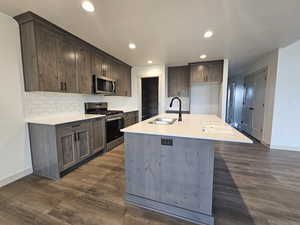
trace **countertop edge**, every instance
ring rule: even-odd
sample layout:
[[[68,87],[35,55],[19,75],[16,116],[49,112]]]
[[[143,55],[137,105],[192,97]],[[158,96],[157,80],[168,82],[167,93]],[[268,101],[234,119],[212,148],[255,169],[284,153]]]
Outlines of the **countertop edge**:
[[[82,118],[67,120],[59,122],[50,122],[44,121],[44,122],[41,120],[50,120],[56,117],[51,117],[43,119],[30,119],[26,120],[26,123],[29,124],[45,125],[54,126],[66,124],[76,122],[88,120],[95,119],[99,118],[106,117],[105,115],[94,115],[89,118]],[[66,115],[63,117],[67,117],[69,115]],[[72,116],[74,116],[73,114]]]
[[[210,141],[230,142],[240,143],[249,144],[253,144],[253,143],[252,139],[250,143],[250,141],[241,141],[243,140],[238,141],[235,139],[233,139],[231,140],[227,138],[225,141],[225,139],[209,138],[193,136],[181,135],[175,134],[169,133],[171,134],[164,134],[148,132],[130,131],[126,131],[126,128],[125,128],[121,130],[121,132],[128,133],[138,134],[151,135],[161,136],[174,137],[179,137],[183,138],[196,139]]]

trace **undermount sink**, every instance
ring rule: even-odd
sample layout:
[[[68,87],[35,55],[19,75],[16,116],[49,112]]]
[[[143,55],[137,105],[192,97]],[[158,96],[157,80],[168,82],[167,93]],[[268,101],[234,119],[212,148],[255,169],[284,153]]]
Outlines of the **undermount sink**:
[[[155,120],[148,122],[151,124],[166,125],[170,125],[174,123],[177,119],[173,118],[156,118]]]

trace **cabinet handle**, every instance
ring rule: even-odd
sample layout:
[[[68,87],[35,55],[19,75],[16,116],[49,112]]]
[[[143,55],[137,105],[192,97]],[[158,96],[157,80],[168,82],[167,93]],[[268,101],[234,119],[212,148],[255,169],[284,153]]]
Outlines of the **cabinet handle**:
[[[77,135],[78,134],[74,133],[74,142],[78,141],[77,140]]]
[[[64,82],[64,89],[67,93],[67,84],[68,83]]]
[[[77,140],[80,141],[80,136],[78,132],[77,135]]]
[[[64,82],[60,82],[60,88],[62,92],[64,90],[63,83]]]

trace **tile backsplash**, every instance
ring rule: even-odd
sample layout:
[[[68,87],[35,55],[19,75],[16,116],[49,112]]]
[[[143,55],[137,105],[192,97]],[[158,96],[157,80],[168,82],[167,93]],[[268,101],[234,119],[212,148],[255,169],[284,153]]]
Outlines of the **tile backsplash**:
[[[36,117],[47,116],[55,114],[68,113],[82,113],[84,110],[83,103],[84,105],[84,96],[77,94],[67,94],[44,92],[24,92],[24,108],[25,118],[32,118]]]
[[[114,96],[110,97],[93,95],[72,94],[64,93],[42,92],[24,92],[24,110],[25,118],[33,118],[63,114],[84,113],[84,103],[89,101],[94,102],[108,102],[109,109],[130,110],[137,110],[137,99],[134,97],[120,97]]]

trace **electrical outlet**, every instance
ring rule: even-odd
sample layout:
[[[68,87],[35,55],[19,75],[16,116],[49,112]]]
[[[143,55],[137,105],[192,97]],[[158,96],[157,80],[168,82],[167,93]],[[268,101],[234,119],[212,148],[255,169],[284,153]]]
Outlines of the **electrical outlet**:
[[[173,140],[171,139],[162,138],[161,141],[161,145],[173,146]]]

